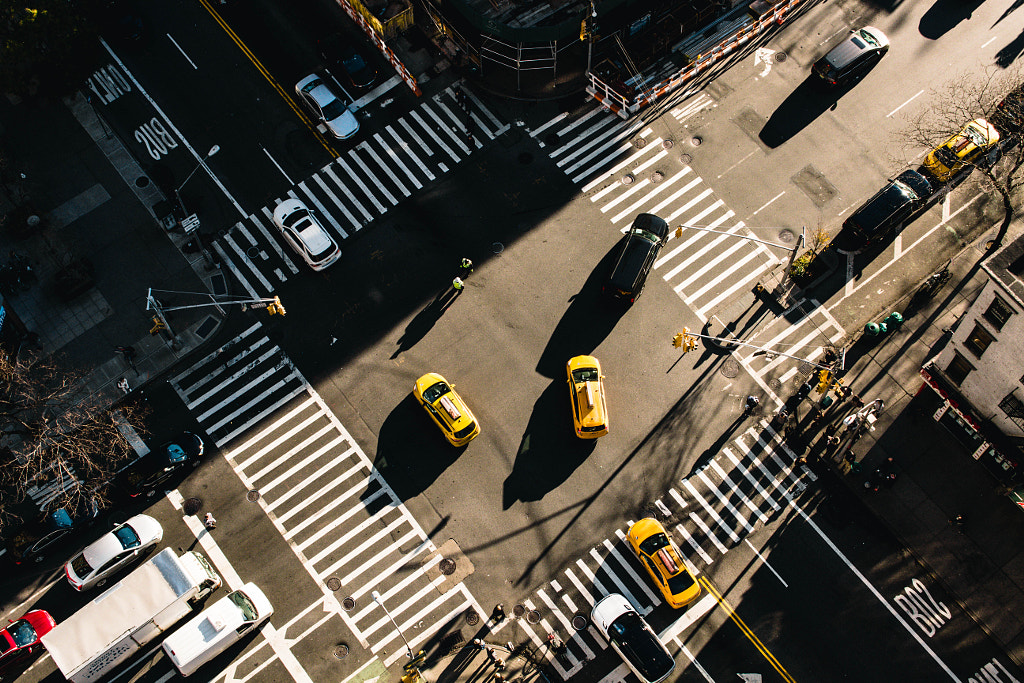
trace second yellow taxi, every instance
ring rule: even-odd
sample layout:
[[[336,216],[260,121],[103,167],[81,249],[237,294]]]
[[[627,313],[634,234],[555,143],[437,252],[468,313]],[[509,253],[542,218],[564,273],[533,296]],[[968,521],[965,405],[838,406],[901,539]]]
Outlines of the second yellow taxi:
[[[603,378],[599,361],[594,356],[583,356],[572,357],[567,363],[567,373],[575,432],[578,437],[585,439],[593,439],[607,434],[609,430]]]
[[[414,396],[441,430],[447,440],[454,446],[464,446],[481,432],[476,418],[462,399],[444,377],[436,373],[427,373],[415,381]]]
[[[693,601],[701,594],[701,588],[687,568],[678,549],[672,541],[663,525],[653,518],[644,518],[630,526],[627,536],[629,543],[661,592],[666,602],[674,608],[681,608]]]

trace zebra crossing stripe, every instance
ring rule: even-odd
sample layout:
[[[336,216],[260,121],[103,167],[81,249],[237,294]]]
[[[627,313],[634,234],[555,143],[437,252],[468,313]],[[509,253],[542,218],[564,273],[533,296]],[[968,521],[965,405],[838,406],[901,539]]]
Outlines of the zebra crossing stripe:
[[[441,119],[440,116],[424,103],[422,109],[435,123],[437,127],[435,137],[442,145],[441,134],[442,130],[464,154],[468,154],[470,149],[466,146],[462,137],[456,135],[446,122]],[[461,159],[447,148],[449,153],[453,158],[457,162]]]
[[[406,621],[399,624],[397,629],[392,629],[384,639],[378,643],[376,649],[373,650],[375,654],[385,648],[389,642],[400,637],[400,633],[413,633],[418,622],[439,606],[447,602],[451,598],[461,593],[466,597],[464,586],[460,583],[454,586],[410,617]],[[450,611],[448,616],[434,622],[434,628],[420,633],[409,640],[410,645],[418,645],[431,637],[436,630],[472,605],[471,600],[465,600]],[[408,656],[402,648],[396,648],[392,654],[383,660],[386,668],[390,666],[401,659]]]
[[[252,221],[254,226],[258,228],[275,251],[279,257],[285,264],[293,275],[300,271],[281,247],[277,238],[271,235],[270,231],[264,226],[262,222],[256,214],[251,214],[248,219]],[[272,211],[266,206],[262,210],[267,221],[273,224]]]
[[[607,643],[603,639],[599,637],[598,633],[588,618],[587,623],[587,631],[602,650],[607,647]],[[568,594],[562,594],[561,597],[571,613],[576,614],[581,614],[581,612]],[[579,636],[581,640],[582,643],[582,636]]]
[[[732,480],[730,473],[725,472],[718,463],[716,459],[711,459],[710,465],[729,488],[730,494],[738,497],[748,509],[758,517],[761,524],[767,524],[768,518],[755,503],[738,488],[738,484]]]
[[[686,304],[691,304],[698,299],[707,294],[710,289],[718,286],[738,269],[744,266],[751,260],[757,257],[758,253],[750,248],[742,239],[738,238],[734,244],[709,261],[698,271],[701,276],[713,269],[716,277],[696,291],[692,292],[686,300]],[[686,286],[693,284],[694,276],[688,278]],[[745,254],[733,256],[737,252],[745,249]],[[726,262],[721,269],[717,267],[724,261]]]
[[[449,106],[438,97],[435,97],[435,104],[447,117],[449,131],[453,127],[459,131],[463,138],[465,138],[468,130],[460,117],[456,115]],[[473,143],[474,149],[482,145],[473,136]],[[468,154],[470,150],[468,146],[465,148]]]
[[[763,451],[769,455],[780,469],[783,474],[795,484],[798,483],[798,477],[793,473],[792,466],[784,463],[778,456],[774,449],[770,448],[761,435],[756,435],[757,442],[762,447]],[[777,438],[777,440],[790,458],[795,460],[796,456],[788,446],[783,442],[781,438]],[[764,429],[774,437],[779,437],[767,423],[763,423]]]
[[[354,181],[359,187],[367,198],[373,203],[379,214],[383,215],[388,210],[378,200],[375,195],[367,186],[361,178],[348,165],[342,156],[335,161],[345,172],[346,176]],[[360,158],[355,154],[355,150],[350,150],[349,155],[353,162],[367,174],[367,176],[372,177],[372,175]],[[386,189],[378,185],[378,188],[389,197],[394,205],[398,202],[388,193]]]
[[[571,567],[567,567],[564,572],[567,577],[577,590],[588,602],[591,606],[595,606],[596,602],[593,596],[571,570]]]
[[[734,441],[745,449],[752,457],[752,462],[772,485],[772,492],[784,492],[784,484],[775,478],[775,476],[766,468],[761,460],[761,456],[765,454],[764,450],[761,455],[754,455],[752,450],[746,447],[739,437]]]
[[[596,137],[587,144],[582,146],[576,151],[559,161],[557,165],[561,167],[593,147],[594,149],[571,165],[562,168],[563,172],[569,175],[596,159],[600,159],[589,167],[589,173],[599,172],[601,168],[613,161],[617,155],[625,153],[633,149],[628,140],[636,131],[638,126],[634,124],[607,140],[603,139],[618,131],[613,129],[602,135]]]
[[[683,480],[683,484],[690,490],[690,492],[697,500],[711,518],[727,535],[734,543],[738,544],[741,540],[732,529],[727,525],[725,521],[707,502],[704,497],[700,495],[690,481],[688,480]],[[692,512],[691,517],[696,517]]]
[[[353,528],[321,549],[317,554],[308,557],[311,564],[315,565],[338,549],[344,546],[351,540],[358,537],[363,539],[361,543],[340,558],[324,572],[324,575],[341,567],[357,557],[365,550],[406,522],[405,516],[399,509],[385,505],[375,513],[369,516]],[[331,531],[322,529],[302,543],[296,545],[305,555],[305,549]],[[370,537],[360,536],[366,529],[393,514],[394,518]]]
[[[386,125],[385,129],[392,137],[395,141],[417,165],[421,172],[431,181],[435,179],[435,176],[413,151],[409,144],[399,137],[397,133],[391,125]],[[402,123],[405,123],[403,119]]]
[[[376,163],[392,181],[399,191],[406,197],[410,196],[411,192],[406,186],[383,160],[374,148],[366,140],[356,147],[370,156]]]
[[[354,148],[349,151],[349,157],[355,165],[363,171],[367,177],[374,179],[373,174],[369,168],[356,152],[365,147],[365,142]],[[393,206],[398,204],[398,200],[391,193],[381,182],[376,182],[375,186]],[[386,210],[383,206],[379,204],[367,187],[363,182],[353,175],[357,182],[367,195],[371,197],[376,205],[380,208],[382,215]]]
[[[359,220],[353,215],[330,188],[322,177],[318,174],[314,174],[312,178],[332,201],[337,208],[342,212],[348,221],[353,230],[358,230],[361,226]],[[347,239],[349,235],[346,231],[341,230],[341,235],[343,239]]]
[[[478,99],[474,93],[466,91],[469,98],[475,105],[475,111],[480,111],[488,118],[493,125],[495,130],[499,130],[508,124],[502,124],[500,120],[499,121],[484,104],[481,100]]]
[[[619,592],[625,596],[635,605],[639,605],[640,603],[622,581],[615,572],[608,568],[607,575],[619,590]],[[597,562],[599,567],[608,563],[601,557],[597,550],[592,548],[589,553],[592,558]],[[647,607],[641,614],[646,614],[653,608]]]
[[[770,267],[771,263],[766,264],[761,264],[760,268],[749,271],[737,278],[734,284],[730,287],[721,292],[718,296],[705,303],[696,313],[705,321],[708,312],[722,301],[732,296],[741,289],[751,287],[750,283],[758,277]]]
[[[390,552],[390,548],[385,547],[379,552],[347,575],[341,580],[344,585],[352,582],[359,576],[378,563]],[[392,544],[395,547],[399,547],[418,536],[418,528],[414,528]],[[327,572],[321,575],[321,580],[331,572],[343,565],[339,562],[331,566]],[[402,521],[408,522],[408,518],[403,516]]]
[[[570,662],[571,667],[567,670],[559,668],[564,672],[563,679],[571,677],[582,668],[582,663],[570,649],[566,649],[562,657]],[[543,630],[549,633],[555,633],[547,619],[541,619],[539,624]],[[536,606],[532,601],[526,600],[523,604],[531,611],[536,610]]]
[[[410,117],[436,142],[453,161],[457,163],[461,158],[441,139],[440,135],[436,134],[433,128],[420,116],[417,110],[410,112]],[[404,118],[401,122],[411,131],[413,126],[405,123]]]
[[[269,406],[259,413],[222,436],[214,439],[218,446],[225,444],[239,434],[249,429],[254,424],[258,424],[262,419],[276,410],[282,405],[303,392],[305,388],[300,385],[281,398],[274,404]],[[290,376],[284,380],[281,380],[270,389],[254,399],[234,413],[230,418],[226,418],[215,426],[206,428],[208,433],[218,428],[249,409],[261,400],[286,384],[286,379],[290,379],[294,376]]]
[[[742,465],[739,459],[734,455],[730,449],[726,448],[721,451],[732,461],[736,470],[740,471],[748,481],[769,504],[775,512],[781,509],[772,497],[769,492],[762,487],[759,481],[755,479],[747,468]]]
[[[607,537],[602,543],[609,552],[619,563],[624,568],[626,572],[641,589],[648,599],[656,606],[661,602],[660,598],[648,587],[648,582],[640,577],[634,570],[629,560],[626,559],[611,542]],[[625,535],[620,529],[616,529],[616,534],[621,541],[625,541]]]
[[[728,510],[746,531],[746,535],[754,532],[754,528],[743,514],[725,497],[717,486],[710,480],[705,471],[701,470],[698,475],[701,480],[715,496],[723,507]]]
[[[612,217],[612,222],[616,223],[622,220],[628,216],[632,216],[643,205],[654,200],[658,194],[666,190],[671,187],[673,183],[685,176],[690,170],[685,169],[674,175],[667,181],[662,183],[655,189],[624,210]],[[689,183],[686,188],[696,185],[701,180],[698,178]],[[654,209],[648,212],[654,212]]]
[[[399,167],[416,189],[422,189],[423,185],[402,160],[396,151],[383,139],[379,133],[374,133],[373,137],[388,155],[395,164]]]
[[[378,576],[356,589],[351,595],[354,599],[358,599],[378,585],[383,578],[393,575],[398,568],[408,563],[424,552],[434,550],[435,546],[430,539],[424,539],[419,545],[410,552],[407,556],[403,555],[399,560],[383,570]],[[400,581],[381,595],[381,602],[388,602],[390,598],[401,593],[405,588],[418,579],[429,577],[428,572],[443,559],[438,555],[434,555],[421,566],[407,575]],[[357,622],[361,621],[376,607],[376,603],[372,601],[353,615],[353,620]],[[443,583],[445,578],[442,574],[427,582],[428,585],[439,585]]]
[[[264,287],[266,292],[269,293],[274,291],[269,282],[255,266],[245,253],[244,251],[240,249],[232,237],[228,232],[223,239],[237,254],[243,258],[246,265],[256,278]],[[255,295],[254,293],[254,298],[262,298]]]
[[[669,489],[669,495],[673,498],[680,508],[686,508],[687,504],[683,498],[674,487]]]
[[[303,180],[297,185],[306,195],[315,207],[320,213],[343,239],[347,238],[348,234],[341,225],[337,222],[332,214],[328,212],[320,201],[309,188]],[[289,190],[288,195],[294,198],[298,199],[294,190]]]
[[[337,175],[332,167],[335,162],[333,161],[322,169],[323,173],[330,177],[334,184],[345,196],[349,201],[362,216],[362,220],[354,220],[355,230],[358,231],[367,222],[373,220],[373,215],[359,202],[346,185]]]
[[[589,112],[564,128],[555,132],[559,139],[565,138],[566,134],[587,122],[591,118],[601,113],[603,109],[596,107]],[[584,134],[575,138],[569,143],[551,152],[549,156],[554,158],[560,155],[565,151],[572,147],[575,142],[585,138],[586,132]],[[538,130],[543,130],[554,123],[568,115],[568,113],[553,119],[543,126]],[[607,125],[608,121],[604,121],[601,125]]]
[[[288,440],[295,434],[320,417],[320,413],[311,413],[304,421],[297,423],[293,421],[296,415],[304,411],[309,406],[315,402],[312,396],[307,395],[305,399],[294,406],[291,411],[258,433],[252,438],[235,449],[236,454],[247,450],[283,425],[291,425],[289,431],[283,433],[260,449],[251,454],[248,458],[237,462],[237,467],[243,471],[267,453],[276,451],[277,447]],[[269,341],[268,337],[262,337],[254,347],[265,341]]]
[[[595,658],[594,652],[590,649],[577,631],[573,627],[570,621],[547,595],[543,589],[540,589],[535,592],[541,600],[555,616],[565,629],[567,633],[572,634],[571,640],[575,641],[583,652],[585,660],[589,661]]]
[[[810,332],[800,339],[791,348],[802,349],[820,336],[820,332],[816,329],[812,329]],[[783,356],[778,356],[768,363],[761,369],[761,373],[769,372],[776,367],[782,362],[788,359]],[[820,346],[816,351],[815,357],[822,353]]]
[[[403,116],[398,122],[406,131],[419,145],[423,153],[428,157],[434,156],[434,150],[429,146],[426,143],[421,136]],[[392,133],[394,135],[393,130]]]
[[[344,443],[344,439],[336,435],[334,439],[283,471],[276,477],[265,483],[260,484],[260,491],[264,496],[294,474],[301,471],[304,467],[316,460],[328,452],[337,445]],[[260,474],[268,474],[272,473],[273,469],[269,467],[262,470]],[[299,451],[297,449],[291,452],[294,454]],[[283,464],[286,460],[282,458],[281,461]],[[255,476],[252,480],[256,481]]]
[[[694,513],[692,512],[688,514],[690,519],[716,547],[720,553],[724,555],[728,552],[727,548],[722,544],[707,525]]]
[[[288,530],[286,537],[292,538],[299,534],[358,493],[364,495],[374,481],[373,476],[360,479],[344,493],[337,495],[303,522]],[[333,480],[325,484],[316,492],[291,509],[279,518],[283,524],[293,516],[326,495],[336,493],[337,489],[345,480],[362,473],[364,469],[363,463],[357,463]],[[379,489],[364,499],[360,497],[360,502],[364,507],[385,494],[384,489]],[[318,478],[335,466],[337,462],[330,462],[316,472]],[[354,506],[350,511],[345,513],[346,518],[360,508]],[[296,491],[301,491],[303,487],[296,487]]]
[[[258,386],[264,380],[270,377],[278,372],[278,367],[274,366],[266,370],[260,375],[252,380],[235,393],[220,401],[196,416],[197,420],[202,422],[230,404],[236,397],[246,393],[251,389]],[[208,427],[214,430],[223,423],[237,416],[237,412],[223,419],[214,425]],[[203,400],[216,395],[218,387],[203,397]],[[247,374],[242,370],[241,375]]]
[[[242,285],[252,298],[261,298],[260,294],[257,293],[243,275],[232,259],[224,249],[219,241],[214,241],[212,246],[223,264],[225,264],[235,277],[238,282]]]
[[[677,532],[681,535],[702,559],[706,565],[712,564],[713,560],[709,554],[697,543],[689,532],[680,524],[675,527]]]
[[[283,443],[285,439],[289,439],[301,429],[321,418],[320,414],[312,413],[297,425],[270,444],[262,449],[250,460],[254,461],[265,453],[277,454],[279,456],[267,464],[262,469],[248,475],[252,481],[258,481],[292,457],[293,455],[332,431],[331,426],[326,424],[318,430],[309,435],[301,442],[282,453],[274,447],[280,443]],[[340,436],[334,435],[334,441],[342,441]]]
[[[631,155],[623,159],[605,172],[596,176],[595,178],[581,188],[582,193],[588,192],[601,183],[610,180],[614,174],[628,167],[630,167],[646,154],[648,153],[648,146],[638,150]],[[688,165],[685,169],[689,169]],[[614,183],[611,187],[615,187]]]
[[[220,383],[204,393],[199,395],[194,399],[189,400],[186,404],[189,410],[195,410],[208,400],[218,395],[225,386],[242,377],[254,367],[276,355],[279,350],[276,346],[264,352],[260,357],[247,363],[225,378],[220,378]],[[227,365],[209,373],[207,377],[211,379],[218,378],[230,369]],[[241,360],[258,349],[258,345],[253,345],[237,358]],[[201,414],[196,418],[202,420],[218,408],[214,408]],[[276,367],[270,371],[274,371]]]
[[[621,194],[615,199],[607,203],[599,209],[602,213],[606,213],[616,206],[641,190],[651,183],[650,178],[645,178],[639,182],[634,183],[633,186]],[[615,222],[614,217],[611,222]]]
[[[539,127],[529,132],[530,137],[535,138],[542,132],[548,128],[569,117],[569,112],[562,112]],[[543,142],[539,141],[537,145],[544,147]]]

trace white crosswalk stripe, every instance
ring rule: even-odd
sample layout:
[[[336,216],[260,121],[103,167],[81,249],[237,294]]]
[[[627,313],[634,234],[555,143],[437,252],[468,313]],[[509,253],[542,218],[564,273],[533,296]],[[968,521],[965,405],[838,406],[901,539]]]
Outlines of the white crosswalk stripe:
[[[265,336],[258,322],[230,342],[171,379],[173,387],[248,490],[258,493],[259,504],[323,593],[323,608],[338,615],[362,646],[369,649],[389,667],[406,655],[385,612],[368,595],[375,590],[415,650],[471,610],[483,615],[483,610],[459,578],[441,571],[442,554],[319,395],[296,370],[280,348]]]
[[[797,356],[812,362],[821,362],[826,348],[837,346],[845,338],[845,332],[837,320],[814,299],[798,301],[794,306],[806,311],[796,322],[792,322],[785,316],[774,319],[760,329],[754,330],[747,340],[751,343],[778,353],[764,353],[753,348],[743,349],[738,353],[738,359],[751,375],[761,378],[764,382],[773,381],[781,385],[790,381],[802,368],[805,372],[813,368],[808,364],[802,364],[779,353]]]
[[[309,177],[298,182],[285,196],[301,200],[314,213],[325,229],[340,243],[455,167],[473,152],[506,132],[511,126],[501,121],[482,100],[469,92],[469,112],[465,112],[456,104],[455,93],[463,85],[454,84],[375,133],[368,134],[356,145]],[[306,268],[302,260],[283,239],[272,220],[273,207],[280,202],[280,198],[233,226],[227,233],[215,239],[212,248],[245,290],[255,298],[272,296],[276,287]]]
[[[777,500],[790,500],[815,478],[811,472],[793,467],[794,455],[767,422],[762,421],[736,437],[716,458],[669,490],[665,498],[654,503],[665,526],[675,538],[685,564],[696,579],[713,562],[770,521],[780,509]],[[626,530],[634,521],[623,519],[623,525],[580,558],[571,561],[558,576],[519,602],[527,610],[537,610],[518,622],[528,628],[528,622],[538,623],[545,633],[556,627],[565,637],[567,652],[555,661],[562,665],[553,667],[566,680],[608,645],[589,623],[589,611],[598,600],[612,592],[623,594],[649,621],[651,611],[663,601],[655,585],[627,541]],[[665,630],[665,638],[674,638],[716,606],[716,600],[705,597],[672,614],[675,625]],[[652,628],[659,631],[659,624],[652,623]]]

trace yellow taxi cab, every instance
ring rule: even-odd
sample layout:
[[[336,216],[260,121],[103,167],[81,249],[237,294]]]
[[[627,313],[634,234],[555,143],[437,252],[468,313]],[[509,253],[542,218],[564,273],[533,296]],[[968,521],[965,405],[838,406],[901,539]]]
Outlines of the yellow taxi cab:
[[[592,439],[605,435],[609,432],[604,386],[600,363],[595,357],[583,355],[571,358],[567,365],[567,374],[570,391],[572,412],[576,436],[581,438]]]
[[[451,444],[458,447],[465,445],[481,432],[475,417],[451,385],[438,373],[426,373],[415,382],[414,395]]]
[[[998,131],[984,119],[978,118],[966,124],[962,130],[927,155],[924,160],[922,166],[927,173],[940,182],[946,182],[966,165],[981,163],[983,156],[995,147],[1000,138]]]
[[[645,518],[633,524],[627,534],[628,541],[660,590],[666,602],[674,608],[681,608],[693,601],[701,594],[701,588],[687,568],[678,549],[669,537],[663,525],[653,518]]]

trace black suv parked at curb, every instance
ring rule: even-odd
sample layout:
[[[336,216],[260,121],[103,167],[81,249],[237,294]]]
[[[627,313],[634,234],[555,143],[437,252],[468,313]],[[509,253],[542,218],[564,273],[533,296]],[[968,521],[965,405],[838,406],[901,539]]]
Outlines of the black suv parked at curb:
[[[913,169],[907,169],[892,180],[846,219],[836,246],[848,252],[862,249],[881,237],[895,235],[903,226],[924,204],[933,191],[931,184],[922,174]]]

